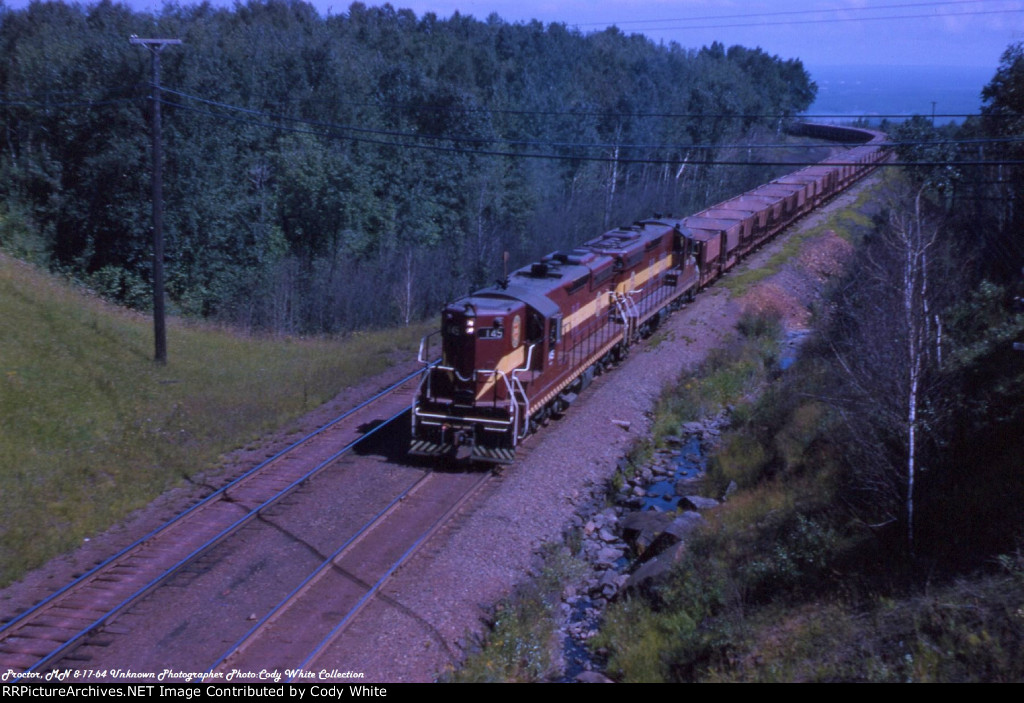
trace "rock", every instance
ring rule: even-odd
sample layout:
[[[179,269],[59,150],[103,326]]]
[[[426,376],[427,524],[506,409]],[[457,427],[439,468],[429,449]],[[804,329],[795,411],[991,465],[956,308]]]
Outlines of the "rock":
[[[624,516],[621,522],[623,537],[627,543],[631,545],[638,554],[642,555],[673,520],[673,515],[663,512],[645,511],[630,513]]]
[[[687,496],[698,493],[702,485],[702,478],[698,476],[683,478],[676,482],[674,489],[675,496]]]
[[[604,547],[596,554],[596,562],[598,566],[610,567],[623,556],[624,552],[622,550],[609,547]]]
[[[681,541],[688,535],[707,523],[706,519],[699,513],[694,511],[686,511],[680,515],[665,529],[665,533],[671,535]]]
[[[585,671],[580,673],[575,677],[575,681],[582,683],[614,683],[614,681],[600,673],[595,671]]]
[[[730,481],[723,498],[727,498],[738,490],[738,487],[735,481]]]
[[[707,510],[716,507],[720,504],[717,500],[696,495],[689,495],[681,498],[680,504],[687,503],[695,510]]]
[[[625,585],[625,591],[629,591],[643,588],[664,578],[671,570],[674,565],[682,558],[686,548],[684,543],[678,543],[639,567],[629,578]]]

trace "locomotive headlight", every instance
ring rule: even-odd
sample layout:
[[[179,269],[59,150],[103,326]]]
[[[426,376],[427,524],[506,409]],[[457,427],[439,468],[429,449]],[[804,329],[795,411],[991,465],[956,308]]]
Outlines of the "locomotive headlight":
[[[475,320],[471,318],[466,320],[466,335],[473,335],[475,327]]]

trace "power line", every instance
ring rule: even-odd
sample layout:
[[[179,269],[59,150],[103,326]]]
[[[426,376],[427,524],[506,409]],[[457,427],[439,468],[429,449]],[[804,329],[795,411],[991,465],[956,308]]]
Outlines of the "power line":
[[[354,107],[367,107],[379,109],[399,109],[467,114],[477,113],[511,115],[531,117],[553,116],[568,117],[609,117],[635,119],[661,118],[676,119],[706,118],[725,119],[785,119],[795,115],[775,113],[707,113],[677,112],[613,112],[597,110],[519,110],[485,107],[465,107],[445,105],[398,103],[358,102],[334,100],[308,100],[313,102]],[[809,119],[856,119],[860,117],[875,119],[902,119],[911,116],[905,113],[859,115],[841,114],[809,114],[799,113],[799,117]],[[165,88],[166,92],[216,105],[238,109],[244,109],[181,92]],[[935,118],[961,118],[978,117],[981,113],[936,113]],[[287,102],[301,101],[305,99],[297,98]],[[280,104],[279,100],[270,104]]]
[[[942,0],[935,2],[890,4],[857,7],[823,8],[811,10],[795,10],[737,14],[725,14],[683,17],[654,20],[628,20],[612,22],[598,22],[576,23],[573,26],[586,26],[635,24],[653,21],[668,22],[713,21],[725,19],[789,16],[835,13],[866,12],[871,11],[952,5],[976,5],[978,0]]]
[[[278,119],[338,131],[350,131],[359,133],[422,140],[426,139],[470,143],[499,143],[509,145],[539,146],[574,149],[670,149],[705,150],[756,149],[760,150],[806,148],[821,148],[819,143],[795,144],[643,144],[559,142],[537,140],[518,140],[498,136],[486,137],[466,135],[435,135],[353,126],[275,114],[210,100],[168,89],[166,92],[210,105],[267,119]],[[960,139],[920,140],[889,142],[889,146],[940,146],[1014,143],[1024,141],[1023,136]],[[713,118],[714,115],[699,114],[693,116],[705,119]],[[167,103],[179,107],[186,107],[179,103]],[[789,118],[793,116],[777,116]]]
[[[432,144],[420,144],[408,142],[397,142],[307,129],[303,129],[214,113],[165,100],[164,104],[221,120],[228,120],[264,128],[385,147],[423,150],[464,155],[583,162],[616,163],[623,165],[676,165],[685,164],[693,166],[728,166],[767,167],[776,166],[797,167],[821,165],[821,161],[768,161],[693,159],[677,156],[670,158],[626,158],[610,156],[590,156],[578,154],[566,154],[495,150],[491,149],[463,149]],[[1009,166],[1024,165],[1024,160],[1004,160],[924,161],[908,162],[892,161],[879,165],[892,166],[991,166],[996,165]],[[854,162],[830,160],[827,165],[859,165]],[[685,144],[678,148],[686,148]]]
[[[305,102],[353,107],[366,107],[378,109],[401,109],[422,112],[445,112],[453,114],[492,114],[537,117],[555,116],[562,117],[593,117],[637,119],[722,119],[776,120],[797,117],[801,119],[841,119],[845,120],[866,119],[904,119],[913,115],[905,113],[876,113],[862,115],[819,113],[782,114],[778,113],[613,112],[598,110],[520,110],[486,107],[467,107],[447,105],[405,103],[367,102],[295,98],[287,101],[271,101],[271,106],[286,103]],[[63,91],[17,92],[0,91],[0,105],[16,105],[42,107],[84,107],[142,100],[144,96],[125,98],[109,98],[98,100],[83,97],[73,102],[45,102],[41,99],[52,94],[69,94],[75,92],[70,90]],[[236,110],[250,110],[245,108],[175,90],[161,86],[162,91],[215,106]],[[934,118],[960,118],[981,117],[982,113],[935,113]],[[147,84],[137,84],[126,89],[134,91],[144,87],[153,88]],[[36,100],[9,100],[4,97],[32,98]],[[989,115],[988,117],[1003,118],[1008,115]],[[297,119],[280,115],[280,119]]]
[[[688,151],[741,149],[756,150],[820,148],[821,144],[642,144],[559,142],[519,139],[498,136],[452,135],[425,134],[339,124],[273,113],[230,104],[162,87],[162,92],[223,109],[250,115],[261,119],[280,120],[317,127],[333,132],[350,132],[407,139],[458,142],[476,144],[502,144],[508,146],[525,146],[567,149],[596,149],[659,150],[684,149]],[[582,114],[602,115],[615,114],[632,117],[691,119],[753,118],[766,119],[821,119],[842,117],[851,120],[851,115],[814,115],[746,114],[742,115],[710,113],[595,113],[540,111],[502,111],[526,115],[548,115],[553,114],[578,116]],[[1014,137],[919,141],[890,142],[890,146],[961,146],[975,144],[1017,143],[1024,140],[1020,136]],[[51,103],[0,100],[0,105],[14,106],[88,108],[106,105],[137,102],[142,98],[117,98],[117,99]],[[212,117],[219,117],[216,113],[198,110],[176,102],[161,100],[163,104]],[[448,109],[453,112],[462,112],[470,109],[436,106],[406,105],[410,109]],[[248,123],[268,128],[288,129],[280,125],[249,121]],[[394,146],[394,142],[369,139],[369,143]],[[327,136],[316,130],[293,130],[302,133]],[[872,118],[901,117],[906,115],[872,115]],[[948,113],[936,117],[972,116]],[[472,108],[472,111],[490,112],[491,108]],[[482,153],[478,150],[453,150],[457,152]],[[587,158],[574,154],[571,158]]]
[[[705,24],[691,24],[675,26],[667,26],[659,25],[635,27],[631,31],[656,31],[712,29],[754,27],[785,26],[815,24],[828,24],[915,19],[943,19],[1024,12],[1024,8],[1015,9],[981,10],[962,12],[955,12],[916,14],[908,14],[877,16],[824,18],[818,19],[767,21],[746,21]]]

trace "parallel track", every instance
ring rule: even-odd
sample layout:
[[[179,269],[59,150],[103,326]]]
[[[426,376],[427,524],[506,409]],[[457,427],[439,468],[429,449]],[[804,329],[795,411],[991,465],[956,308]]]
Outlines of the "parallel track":
[[[415,554],[422,545],[489,481],[490,473],[428,474],[415,481],[383,510],[347,540],[210,668],[212,672],[272,670],[295,671],[307,669],[353,620],[361,610],[378,592],[392,574]],[[324,608],[344,615],[328,619],[323,616]]]
[[[118,614],[252,520],[266,508],[273,505],[408,409],[422,370],[409,375],[236,478],[166,524],[123,549],[0,628],[0,669],[35,673],[70,652],[90,635],[111,622]]]

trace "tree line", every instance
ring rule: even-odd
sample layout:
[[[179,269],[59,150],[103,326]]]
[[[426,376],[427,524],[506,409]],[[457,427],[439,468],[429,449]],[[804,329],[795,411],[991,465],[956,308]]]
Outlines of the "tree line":
[[[444,301],[501,276],[503,251],[516,264],[657,211],[684,213],[761,181],[765,169],[708,167],[723,151],[706,147],[773,136],[786,118],[810,106],[816,89],[800,62],[737,46],[692,50],[611,29],[586,35],[560,24],[508,23],[493,15],[482,21],[455,13],[450,19],[354,2],[346,12],[323,17],[299,0],[252,0],[229,9],[200,5],[168,5],[156,15],[105,0],[92,6],[39,1],[17,11],[0,4],[0,132],[0,243],[79,279],[117,301],[140,308],[150,305],[149,55],[128,36],[179,38],[183,43],[162,52],[165,216],[168,300],[172,310],[280,333],[329,333],[412,320],[434,312]]]

